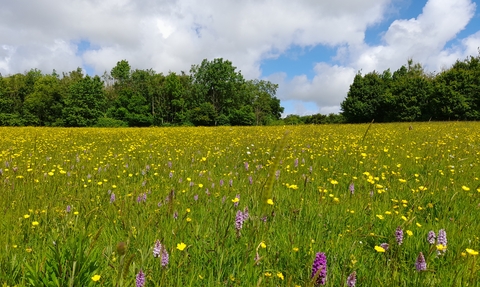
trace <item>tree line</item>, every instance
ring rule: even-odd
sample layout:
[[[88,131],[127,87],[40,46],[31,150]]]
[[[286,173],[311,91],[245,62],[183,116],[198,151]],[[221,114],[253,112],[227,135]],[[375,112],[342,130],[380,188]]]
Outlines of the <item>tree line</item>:
[[[81,68],[61,75],[57,74],[55,70],[50,74],[45,74],[36,69],[3,77],[0,73],[0,126],[56,126],[77,127],[100,126],[129,126],[134,127],[184,125],[210,126],[221,125],[267,125],[279,120],[284,109],[280,104],[280,100],[275,96],[278,85],[262,80],[246,80],[230,61],[218,58],[211,61],[204,59],[200,65],[192,65],[189,74],[182,72],[178,74],[173,72],[167,74],[157,73],[151,69],[146,70],[132,69],[127,60],[119,61],[116,66],[102,76],[93,76],[85,75]]]
[[[409,59],[408,63],[392,73],[387,69],[383,73],[373,72],[364,75],[357,73],[345,99],[341,104],[342,116],[346,122],[354,123],[369,122],[373,120],[377,122],[398,122],[413,121],[480,120],[480,54],[475,57],[471,56],[463,60],[457,60],[450,68],[437,73],[426,73],[421,65]]]

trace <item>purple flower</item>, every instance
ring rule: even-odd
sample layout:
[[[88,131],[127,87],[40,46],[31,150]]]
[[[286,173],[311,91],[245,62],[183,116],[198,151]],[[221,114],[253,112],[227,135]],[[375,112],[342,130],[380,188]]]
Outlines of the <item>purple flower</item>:
[[[71,206],[69,205],[68,206],[67,204],[66,211],[68,214],[71,210]]]
[[[162,267],[166,267],[168,265],[169,261],[169,255],[164,245],[161,244],[159,240],[157,240],[154,247],[153,252],[154,258],[161,257],[161,265]]]
[[[162,267],[166,267],[168,265],[169,261],[169,256],[168,252],[164,246],[162,246],[161,259],[161,265]]]
[[[436,236],[435,232],[432,230],[430,231],[429,232],[427,237],[427,241],[431,244],[435,244]]]
[[[349,186],[349,190],[353,196],[355,190],[353,181]]]
[[[244,165],[247,172],[249,168],[249,166],[248,162],[245,162]]]
[[[243,214],[243,221],[244,221],[248,220],[249,216],[249,211],[247,205],[244,209]]]
[[[297,168],[299,163],[298,159],[297,157],[294,161],[294,167]]]
[[[153,254],[155,258],[159,256],[160,256],[161,251],[162,247],[162,245],[159,240],[156,240],[155,245],[153,249]]]
[[[445,247],[447,246],[447,242],[446,231],[444,229],[440,229],[438,233],[437,242],[437,244],[440,244],[444,246]],[[441,252],[445,253],[446,252],[446,248],[445,248],[441,251],[437,251],[438,254],[442,253]]]
[[[438,237],[437,240],[438,244],[441,244],[445,246],[447,245],[446,231],[444,229],[440,229],[438,233]]]
[[[403,231],[400,226],[396,228],[395,235],[397,243],[400,245],[403,243]]]
[[[417,271],[425,271],[427,268],[426,262],[424,256],[422,252],[420,252],[415,263],[415,267]]]
[[[223,186],[224,184],[223,178],[222,180],[221,178],[219,182],[220,186]]]
[[[194,186],[194,182],[192,180],[190,183],[190,187],[193,187]]]
[[[233,179],[230,179],[229,182],[229,186],[232,187],[233,185]]]
[[[173,173],[171,171],[169,174],[169,178],[172,178],[173,177]]]
[[[275,173],[276,180],[278,180],[280,175],[280,170],[277,170]]]
[[[238,210],[236,214],[235,223],[235,227],[237,232],[237,236],[241,235],[240,234],[240,230],[242,229],[244,220],[244,215],[242,211],[240,210]]]
[[[389,244],[387,243],[381,243],[380,246],[381,247],[386,251],[389,249]]]
[[[316,255],[315,259],[312,266],[312,270],[311,279],[316,278],[315,285],[314,283],[315,286],[324,285],[326,284],[327,270],[327,259],[325,253],[321,252],[317,252]]]
[[[356,271],[354,271],[354,272],[350,274],[347,278],[346,285],[347,283],[347,287],[355,287],[356,283]]]
[[[197,201],[198,199],[198,194],[194,195],[194,200]]]
[[[140,269],[139,273],[136,276],[136,287],[143,287],[145,284],[145,276],[144,272]]]
[[[169,160],[167,164],[170,169],[172,168],[172,162],[170,161]]]
[[[253,184],[253,180],[252,176],[249,176],[248,180],[249,178],[249,184],[252,185]]]
[[[176,210],[173,215],[174,219],[176,220],[178,217],[178,213]]]
[[[113,203],[114,202],[116,198],[114,193],[112,192],[110,196],[110,203]]]

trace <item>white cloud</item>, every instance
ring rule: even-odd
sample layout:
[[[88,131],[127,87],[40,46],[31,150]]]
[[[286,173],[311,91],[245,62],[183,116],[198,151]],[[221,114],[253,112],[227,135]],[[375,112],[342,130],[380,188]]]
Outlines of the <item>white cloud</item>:
[[[290,99],[314,101],[322,114],[326,106],[331,111],[340,111],[339,103],[346,97],[350,85],[356,72],[368,73],[375,70],[382,71],[389,68],[393,71],[406,64],[408,59],[421,63],[428,71],[439,71],[450,66],[458,59],[463,59],[469,55],[478,55],[477,49],[480,45],[480,31],[462,40],[460,44],[450,48],[445,48],[446,44],[456,37],[458,33],[464,29],[474,15],[476,5],[469,0],[429,0],[418,17],[411,19],[400,19],[393,22],[383,36],[383,44],[370,46],[363,42],[339,46],[335,60],[342,62],[344,67],[322,63],[318,63],[315,68],[315,76],[310,80],[304,75],[299,75],[290,80],[282,79],[282,83],[287,87],[281,91],[281,98]]]
[[[55,54],[56,41],[74,43],[83,40],[89,41],[97,49],[84,52],[81,63],[94,67],[97,74],[110,69],[121,59],[127,59],[134,68],[153,68],[160,72],[189,70],[191,64],[199,63],[205,58],[223,57],[232,61],[249,78],[259,77],[261,59],[278,56],[292,45],[313,46],[320,44],[333,45],[362,42],[365,28],[381,20],[383,11],[389,0],[366,0],[361,2],[354,0],[328,1],[249,0],[243,1],[183,0],[179,1],[169,0],[159,1],[139,0],[69,1],[41,0],[33,1],[19,0],[3,2],[0,14],[0,45],[7,45],[16,48],[8,62],[5,57],[0,58],[1,73],[22,72],[26,68],[55,66],[59,69],[74,70],[78,64],[77,54],[62,54],[62,59]],[[42,51],[40,59],[35,50]]]
[[[58,72],[75,70],[79,66],[90,66],[97,75],[109,70],[120,60],[127,59],[134,68],[145,69],[152,68],[158,72],[179,71],[189,71],[191,65],[200,63],[202,59],[220,57],[230,60],[248,78],[260,78],[262,60],[276,58],[293,46],[308,48],[322,45],[337,48],[337,65],[324,62],[315,64],[313,76],[297,75],[288,80],[284,74],[269,75],[269,79],[280,84],[278,96],[283,100],[296,100],[316,103],[318,111],[339,111],[339,104],[346,94],[356,71],[368,72],[373,70],[396,69],[411,58],[426,65],[430,69],[437,70],[450,65],[457,59],[465,55],[475,54],[480,42],[480,34],[474,34],[448,48],[444,47],[470,22],[475,10],[475,4],[468,0],[429,0],[417,18],[395,20],[383,35],[383,43],[371,47],[364,42],[366,29],[383,22],[392,10],[391,0],[349,0],[327,1],[301,0],[247,0],[243,1],[227,0],[223,1],[205,0],[87,0],[83,1],[29,0],[3,1],[0,11],[0,73],[7,74],[22,72],[31,68],[38,68],[47,73],[55,68]],[[80,54],[75,44],[81,41],[89,41],[92,47]]]

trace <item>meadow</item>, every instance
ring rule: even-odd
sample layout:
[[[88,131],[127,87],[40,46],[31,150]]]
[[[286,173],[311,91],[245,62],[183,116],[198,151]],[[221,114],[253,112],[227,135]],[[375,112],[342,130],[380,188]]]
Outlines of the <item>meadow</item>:
[[[480,124],[469,122],[433,123],[295,126],[275,127],[155,128],[81,128],[0,128],[0,286],[480,286],[480,268],[477,259],[480,248]]]

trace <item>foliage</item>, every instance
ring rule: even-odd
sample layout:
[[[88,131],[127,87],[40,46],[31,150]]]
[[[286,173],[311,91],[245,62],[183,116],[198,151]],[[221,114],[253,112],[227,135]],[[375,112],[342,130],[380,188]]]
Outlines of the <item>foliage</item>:
[[[476,57],[471,56],[463,61],[457,61],[451,68],[436,75],[426,74],[420,64],[414,64],[412,60],[408,60],[408,65],[400,68],[391,75],[389,70],[384,71],[382,75],[376,72],[372,72],[364,75],[358,73],[355,77],[347,96],[341,104],[342,113],[346,121],[355,123],[375,121],[380,122],[393,122],[439,120],[480,120],[479,104],[480,100],[479,94],[480,90],[480,54]]]
[[[278,86],[263,80],[245,81],[242,75],[230,62],[220,58],[212,61],[203,60],[200,65],[192,65],[191,74],[169,72],[166,76],[150,69],[146,70],[132,69],[127,60],[121,60],[107,73],[100,77],[85,76],[81,68],[59,76],[55,71],[50,75],[44,75],[36,69],[24,74],[17,74],[0,78],[0,126],[23,126],[21,125],[84,127],[95,126],[123,126],[125,122],[130,127],[202,125],[206,126],[223,125],[265,125],[280,118],[283,109],[275,95]]]
[[[476,253],[480,250],[478,211],[480,200],[480,145],[479,124],[474,122],[416,123],[267,127],[225,127],[117,128],[0,128],[0,180],[2,220],[0,227],[0,286],[133,286],[140,270],[145,273],[146,286],[315,286],[311,276],[312,264],[318,252],[323,252],[327,260],[326,286],[345,286],[347,276],[356,271],[358,286],[476,286],[480,280],[480,268]],[[437,234],[442,228],[447,235],[446,251],[437,252],[438,247],[428,241],[429,230]],[[420,252],[425,256],[426,271],[416,271],[415,264]],[[396,232],[398,228],[403,230],[403,244],[398,244]]]

